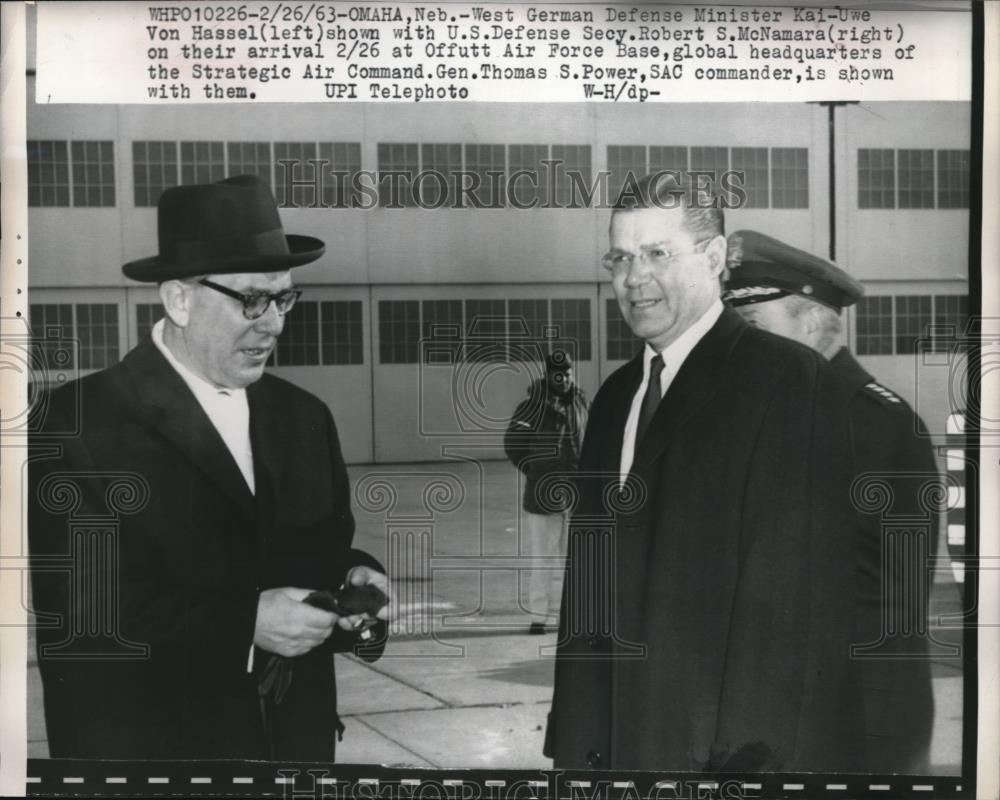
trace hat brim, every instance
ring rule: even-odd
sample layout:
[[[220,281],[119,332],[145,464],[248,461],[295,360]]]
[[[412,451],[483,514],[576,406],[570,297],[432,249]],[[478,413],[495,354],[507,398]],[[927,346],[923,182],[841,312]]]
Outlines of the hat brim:
[[[285,234],[289,252],[285,254],[277,254],[225,257],[183,262],[164,261],[159,255],[128,262],[121,268],[126,277],[141,282],[161,282],[169,280],[183,279],[210,274],[257,273],[282,271],[310,263],[320,258],[325,253],[325,243],[317,238],[303,235]]]

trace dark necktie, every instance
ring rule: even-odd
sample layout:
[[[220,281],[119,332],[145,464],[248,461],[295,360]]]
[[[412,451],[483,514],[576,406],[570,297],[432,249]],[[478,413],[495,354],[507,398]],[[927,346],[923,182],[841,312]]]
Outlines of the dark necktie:
[[[635,437],[635,448],[638,448],[654,416],[661,399],[661,374],[664,367],[663,356],[657,353],[650,362],[650,372],[649,381],[642,402]]]

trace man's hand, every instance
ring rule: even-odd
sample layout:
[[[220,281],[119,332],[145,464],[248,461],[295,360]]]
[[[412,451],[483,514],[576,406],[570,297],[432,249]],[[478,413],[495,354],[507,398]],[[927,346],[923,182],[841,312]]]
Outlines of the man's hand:
[[[258,604],[254,638],[254,644],[261,649],[287,657],[300,656],[310,651],[328,638],[338,620],[337,615],[314,607],[301,601],[311,590],[290,587],[262,590]]]
[[[371,584],[376,586],[388,596],[388,579],[385,575],[367,566],[357,566],[349,570],[345,578],[344,585],[362,586]],[[337,618],[336,624],[346,630],[355,630],[372,617],[366,614],[358,614]],[[378,611],[375,618],[384,621],[388,619],[391,600]]]

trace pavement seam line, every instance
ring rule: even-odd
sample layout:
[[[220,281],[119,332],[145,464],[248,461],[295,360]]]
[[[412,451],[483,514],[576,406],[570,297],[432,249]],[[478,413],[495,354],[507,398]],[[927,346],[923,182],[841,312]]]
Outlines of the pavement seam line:
[[[425,762],[435,769],[441,769],[440,765],[423,756],[367,722],[364,718],[359,716],[350,718],[359,722],[375,734],[391,742],[403,750],[409,753],[420,760]]]

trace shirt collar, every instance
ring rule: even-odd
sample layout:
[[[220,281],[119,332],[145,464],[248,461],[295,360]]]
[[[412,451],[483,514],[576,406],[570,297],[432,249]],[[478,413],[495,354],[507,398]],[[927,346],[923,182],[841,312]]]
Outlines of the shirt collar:
[[[676,375],[685,360],[697,344],[716,322],[723,311],[723,304],[717,297],[704,313],[692,325],[660,352],[664,362],[665,368],[671,375]],[[649,374],[649,364],[657,352],[647,343],[644,349],[644,380]]]
[[[212,398],[220,395],[227,396],[236,396],[245,395],[245,389],[230,389],[217,387],[192,371],[179,361],[165,344],[163,333],[165,326],[165,319],[160,319],[152,328],[151,336],[153,343],[198,398]]]

